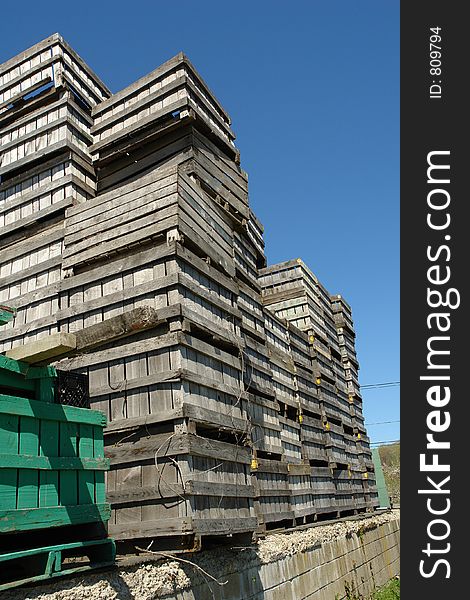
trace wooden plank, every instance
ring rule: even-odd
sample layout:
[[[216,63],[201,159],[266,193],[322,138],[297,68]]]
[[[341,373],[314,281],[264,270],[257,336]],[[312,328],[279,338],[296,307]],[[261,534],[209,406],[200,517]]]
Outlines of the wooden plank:
[[[157,326],[166,320],[165,315],[149,306],[141,306],[132,310],[111,318],[85,328],[75,334],[77,351],[85,351],[93,348]]]
[[[113,114],[98,121],[95,115],[95,123],[91,130],[92,134],[100,140],[99,132],[107,129],[111,129],[119,122],[130,115],[137,112],[139,113],[146,108],[150,108],[149,105],[155,104],[158,99],[184,86],[187,80],[187,75],[177,76],[175,71],[175,77],[172,81],[161,86],[154,92],[146,95],[142,95],[141,99],[131,103],[127,101],[127,107],[117,110],[118,107],[124,105],[121,103],[116,103],[115,109],[111,111]],[[145,86],[145,90],[149,86]],[[112,98],[116,95],[115,93]]]
[[[308,464],[294,464],[290,463],[289,465],[288,463],[288,475],[290,476],[294,476],[311,475],[312,473],[312,467]]]
[[[165,197],[176,182],[176,168],[160,170],[150,178],[146,177],[138,178],[134,184],[119,186],[119,195],[115,191],[103,193],[85,203],[79,204],[67,211],[67,236],[71,236],[81,230],[87,220],[92,224],[98,223],[107,217],[112,218],[129,211],[135,206],[139,207],[142,197],[147,202]]]
[[[108,529],[109,534],[114,540],[139,539],[151,537],[185,535],[189,535],[193,533],[192,519],[189,517],[185,518],[165,518],[153,521],[149,521],[120,524],[109,524]]]
[[[157,223],[147,226],[143,223],[134,222],[132,228],[132,232],[126,234],[120,235],[116,232],[107,234],[104,238],[112,238],[110,239],[100,239],[96,240],[96,246],[89,248],[83,248],[80,253],[75,247],[68,251],[66,250],[63,255],[63,267],[64,269],[88,262],[116,252],[120,249],[130,246],[136,243],[145,241],[147,243],[151,241],[153,237],[162,235],[166,231],[173,228],[178,227],[179,221],[177,205],[173,205],[168,213],[168,216]]]
[[[110,516],[110,509],[108,504],[93,504],[91,505],[67,506],[52,506],[33,509],[9,510],[0,510],[0,532],[3,533],[36,529],[42,529],[53,527],[91,523],[99,521],[107,521]]]
[[[161,126],[165,129],[165,136],[159,128],[143,141],[140,147],[136,147],[136,141],[132,142],[133,146],[128,148],[124,141],[116,148],[110,148],[106,154],[95,160],[95,164],[99,165],[101,174],[98,184],[98,190],[103,191],[114,189],[119,185],[144,173],[157,165],[168,167],[175,166],[185,161],[193,155],[193,151],[190,145],[191,136],[188,132],[186,119],[175,121],[167,122]],[[132,161],[125,153],[132,149]]]
[[[56,256],[43,262],[32,266],[23,270],[2,278],[0,280],[0,286],[5,287],[19,281],[27,279],[44,271],[47,271],[61,265],[62,260],[62,256]]]
[[[17,504],[17,509],[32,508],[38,508],[39,480],[39,474],[37,470],[33,469],[20,469],[18,472],[18,481]],[[39,419],[28,417],[21,417],[19,421],[20,425],[19,450],[19,455],[39,456]],[[3,444],[0,446],[3,452]]]
[[[208,519],[192,519],[194,531],[202,535],[217,535],[230,534],[244,532],[250,532],[255,531],[258,527],[258,522],[256,517],[244,517],[246,518]]]
[[[69,370],[80,369],[84,367],[96,365],[141,353],[149,352],[163,348],[174,346],[180,343],[180,332],[174,332],[159,335],[146,339],[140,339],[134,342],[127,340],[124,345],[120,345],[102,350],[95,349],[93,353],[85,354],[75,357],[63,359],[55,364],[58,369]],[[167,316],[173,312],[177,314],[178,306],[167,309],[161,309]]]
[[[4,236],[2,233],[1,237],[7,237],[16,231],[22,229],[32,226],[38,221],[45,219],[47,217],[51,217],[57,213],[61,212],[65,212],[66,208],[72,205],[74,201],[74,197],[68,197],[52,204],[46,208],[34,212],[26,217],[17,220],[12,224],[8,226],[8,230]]]
[[[46,476],[40,481],[46,486],[42,502],[52,501],[52,504],[41,504],[44,506],[53,506],[58,504],[58,497],[56,497],[58,487],[57,480],[48,478],[46,472],[62,470],[69,470],[74,471],[83,469],[85,471],[106,470],[110,467],[107,459],[102,458],[84,457],[86,458],[63,457],[57,456],[58,450],[57,448],[59,436],[59,423],[55,421],[48,421],[44,419],[41,422],[41,444],[40,449],[44,454],[37,456],[19,455],[7,454],[2,452],[0,455],[0,462],[2,468],[11,469],[32,469],[39,470]],[[83,429],[91,426],[85,425]]]
[[[134,443],[123,443],[118,446],[106,446],[105,455],[110,459],[111,465],[139,462],[149,459],[155,458],[155,453],[158,449],[161,456],[175,456],[183,454],[189,454],[196,456],[210,457],[220,460],[245,464],[251,464],[251,452],[249,448],[234,445],[216,440],[208,439],[190,434],[179,434],[171,436],[166,433],[154,435],[147,439],[142,439]]]
[[[3,264],[15,258],[32,252],[40,248],[61,240],[64,236],[64,229],[62,224],[57,225],[59,226],[52,227],[38,233],[29,236],[28,239],[17,242],[14,246],[2,249],[1,259]]]
[[[106,419],[103,413],[98,411],[75,407],[48,403],[37,400],[33,400],[0,394],[0,414],[8,414],[20,416],[34,417],[40,419],[63,422],[65,421],[83,423],[104,426],[106,425]]]
[[[108,95],[112,95],[110,91],[101,80],[82,59],[67,43],[59,33],[54,34],[34,45],[5,62],[0,65],[0,75],[31,58],[41,53],[47,48],[58,45],[67,51],[70,55],[104,93]]]
[[[59,425],[59,455],[62,457],[78,457],[78,450],[77,441],[79,433],[78,423],[61,422]],[[65,506],[78,504],[78,495],[77,476],[75,471],[63,469],[59,472],[60,496],[60,504]]]
[[[53,144],[52,144],[41,150],[28,155],[23,158],[17,160],[12,164],[0,168],[0,176],[3,176],[7,173],[14,172],[19,174],[21,169],[21,178],[24,178],[24,170],[33,163],[35,164],[38,160],[55,154],[66,149],[71,150],[80,156],[85,156],[84,152],[77,146],[73,142],[69,137],[67,137]],[[74,124],[70,120],[66,122],[70,127]]]
[[[75,335],[63,332],[43,337],[38,340],[23,345],[17,346],[5,353],[8,358],[32,364],[46,361],[50,362],[57,357],[75,350],[77,347],[77,340]]]
[[[11,414],[0,414],[0,447],[5,454],[6,459],[1,469],[2,473],[0,481],[0,502],[3,509],[15,509],[17,505],[17,472],[13,464],[9,464],[11,458],[13,458],[18,451],[18,429],[19,423],[18,416]]]
[[[108,493],[108,500],[113,507],[125,504],[144,502],[166,498],[173,498],[178,495],[193,496],[212,496],[221,497],[254,498],[254,488],[250,485],[245,485],[186,480],[184,486],[178,483],[168,483],[162,480],[156,487],[138,487],[126,490]]]

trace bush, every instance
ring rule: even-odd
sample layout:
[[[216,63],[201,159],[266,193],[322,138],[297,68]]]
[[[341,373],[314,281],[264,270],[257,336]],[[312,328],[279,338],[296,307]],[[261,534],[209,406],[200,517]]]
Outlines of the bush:
[[[400,580],[396,578],[390,581],[385,587],[375,593],[373,597],[374,600],[399,600],[400,596]]]

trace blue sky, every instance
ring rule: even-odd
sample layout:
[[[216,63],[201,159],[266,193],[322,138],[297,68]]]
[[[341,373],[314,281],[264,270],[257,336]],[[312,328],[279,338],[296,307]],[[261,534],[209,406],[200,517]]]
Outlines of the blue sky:
[[[231,116],[244,169],[249,173],[251,205],[265,226],[266,251],[270,263],[301,256],[332,293],[341,293],[353,306],[362,384],[399,381],[399,2],[395,0],[317,0],[216,2],[207,0],[100,2],[65,3],[52,0],[46,4],[32,1],[2,5],[0,27],[0,63],[57,30],[115,92],[151,70],[181,50],[185,51]],[[367,423],[399,420],[399,387],[364,391],[364,411]],[[372,441],[399,439],[399,424],[369,426]]]

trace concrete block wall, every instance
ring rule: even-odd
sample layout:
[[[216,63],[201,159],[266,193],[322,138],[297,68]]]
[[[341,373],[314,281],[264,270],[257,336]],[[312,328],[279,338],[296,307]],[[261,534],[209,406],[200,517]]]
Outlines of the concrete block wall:
[[[368,599],[370,595],[376,588],[384,585],[392,578],[399,574],[399,518],[381,524],[371,529],[367,529],[360,535],[354,534],[349,537],[341,537],[326,543],[322,543],[305,552],[300,552],[282,559],[263,564],[258,561],[247,561],[245,567],[240,568],[239,562],[228,565],[218,573],[211,573],[221,581],[226,580],[227,584],[221,587],[211,583],[212,593],[207,584],[198,584],[189,589],[170,595],[165,596],[163,600],[346,600],[348,589]]]

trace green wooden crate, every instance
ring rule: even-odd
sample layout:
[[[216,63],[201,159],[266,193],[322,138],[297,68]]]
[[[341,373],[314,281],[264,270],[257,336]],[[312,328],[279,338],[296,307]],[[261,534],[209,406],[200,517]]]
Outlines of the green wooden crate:
[[[47,528],[108,521],[110,514],[110,507],[105,498],[105,472],[109,467],[109,461],[104,458],[103,429],[106,424],[105,416],[100,412],[82,408],[54,404],[54,389],[55,369],[51,367],[34,367],[0,355],[0,534]]]

